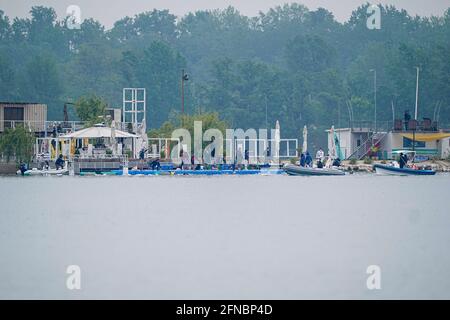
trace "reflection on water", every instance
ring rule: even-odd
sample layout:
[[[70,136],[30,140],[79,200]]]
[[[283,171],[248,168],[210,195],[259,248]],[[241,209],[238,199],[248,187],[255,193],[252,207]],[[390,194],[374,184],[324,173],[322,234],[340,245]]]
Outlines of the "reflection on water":
[[[0,177],[0,298],[89,298],[216,299],[220,298],[241,299],[359,298],[450,298],[450,257],[448,253],[450,218],[449,201],[450,175],[439,175],[432,177],[383,177],[372,175],[355,175],[343,177],[234,176],[214,177],[28,177]],[[66,289],[67,265],[79,265],[82,273],[80,292]],[[382,273],[381,291],[369,291],[366,287],[368,265],[379,265]]]

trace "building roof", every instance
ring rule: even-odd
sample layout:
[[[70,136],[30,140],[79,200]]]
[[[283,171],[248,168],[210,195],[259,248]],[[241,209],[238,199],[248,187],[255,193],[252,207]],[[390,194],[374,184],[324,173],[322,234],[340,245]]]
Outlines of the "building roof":
[[[45,103],[33,102],[4,102],[0,101],[0,105],[9,105],[13,104],[18,105],[46,105]]]

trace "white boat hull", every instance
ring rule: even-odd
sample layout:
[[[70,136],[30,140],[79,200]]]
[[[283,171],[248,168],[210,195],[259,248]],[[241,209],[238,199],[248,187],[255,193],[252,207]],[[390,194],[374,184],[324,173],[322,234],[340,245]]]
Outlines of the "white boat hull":
[[[413,175],[434,175],[437,173],[433,170],[419,170],[408,168],[399,168],[392,166],[380,164],[376,164],[375,163],[374,168],[377,174],[386,175],[406,176]]]
[[[27,176],[48,176],[57,175],[55,176],[63,175],[67,175],[69,174],[69,170],[67,169],[61,169],[55,170],[57,169],[38,170],[34,169],[35,170],[28,170],[24,172],[24,175]]]
[[[395,171],[388,170],[381,168],[375,168],[376,174],[381,175],[388,175],[401,176],[405,176],[408,174],[397,172],[393,172]]]

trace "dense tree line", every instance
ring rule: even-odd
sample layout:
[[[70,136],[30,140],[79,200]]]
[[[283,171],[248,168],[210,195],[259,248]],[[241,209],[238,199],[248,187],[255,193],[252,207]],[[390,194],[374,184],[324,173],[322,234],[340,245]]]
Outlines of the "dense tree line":
[[[323,130],[333,124],[346,125],[352,113],[354,120],[373,119],[374,112],[372,68],[377,70],[378,116],[379,121],[392,120],[392,104],[398,117],[407,109],[413,110],[415,99],[415,66],[421,67],[420,98],[420,116],[433,117],[436,106],[441,105],[440,121],[450,123],[450,8],[439,17],[426,18],[408,15],[406,11],[390,6],[381,7],[381,30],[370,30],[366,27],[368,4],[355,9],[348,22],[338,23],[330,12],[322,8],[312,11],[296,3],[277,7],[255,17],[246,17],[231,7],[224,10],[202,11],[187,14],[179,19],[167,10],[155,10],[120,19],[110,31],[93,19],[84,20],[79,30],[66,28],[66,19],[59,20],[52,8],[38,6],[31,8],[31,17],[10,19],[0,9],[0,101],[28,101],[48,103],[50,119],[62,119],[63,101],[75,101],[85,95],[101,96],[113,107],[121,107],[122,87],[145,87],[147,91],[148,110],[147,119],[149,128],[160,127],[172,114],[180,111],[180,87],[181,69],[186,69],[191,78],[186,83],[186,111],[191,114],[203,111],[214,111],[234,127],[271,128],[277,119],[281,121],[283,136],[300,137],[303,126],[308,125],[314,138],[324,137]]]

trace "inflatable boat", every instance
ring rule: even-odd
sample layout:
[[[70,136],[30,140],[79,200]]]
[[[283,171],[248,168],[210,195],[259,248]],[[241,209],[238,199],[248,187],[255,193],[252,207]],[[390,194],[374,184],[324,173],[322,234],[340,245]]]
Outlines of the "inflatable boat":
[[[303,167],[295,165],[289,164],[284,167],[285,172],[290,175],[299,176],[303,175],[304,176],[341,176],[345,175],[345,172],[335,168],[319,168]]]
[[[33,169],[25,171],[23,174],[25,176],[54,176],[67,175],[69,174],[69,170],[65,168],[63,169],[42,169],[42,170],[35,168],[33,168]]]

